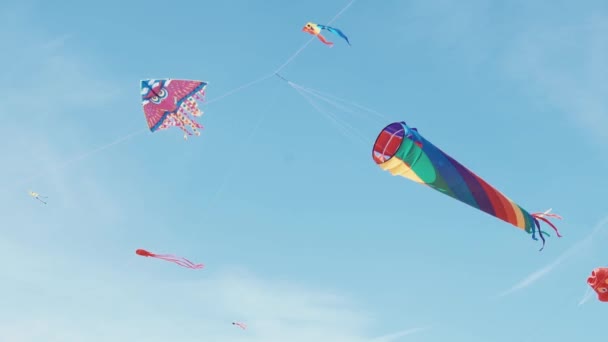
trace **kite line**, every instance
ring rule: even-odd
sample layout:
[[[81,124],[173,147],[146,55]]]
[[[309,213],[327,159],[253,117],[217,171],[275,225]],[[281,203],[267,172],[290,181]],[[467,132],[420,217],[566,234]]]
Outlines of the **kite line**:
[[[278,73],[293,61],[316,37],[312,37],[297,50],[278,68],[273,72],[256,80],[236,88],[232,91],[221,96],[220,99],[228,96],[255,84],[259,83],[274,76],[279,77],[285,81],[290,82],[278,74]],[[206,208],[210,207],[221,193],[232,176],[235,169],[234,164],[238,161],[235,160],[223,180],[218,189],[210,199],[209,204]],[[249,135],[244,142],[242,146],[247,146],[265,119],[269,111],[264,111]],[[351,0],[348,4],[341,9],[329,22],[329,24],[338,19],[356,0]],[[206,103],[212,102],[210,101]]]
[[[210,104],[221,100],[273,77],[291,63],[314,39],[314,37],[312,37],[297,50],[278,68],[274,71],[266,75],[237,87],[217,97],[207,101],[205,101],[205,104]],[[147,129],[140,129],[135,131],[134,131],[107,144],[100,146],[62,163],[55,167],[51,167],[51,171],[56,171],[65,167],[75,162],[86,158],[96,153],[100,152],[109,148],[127,141],[140,134],[149,130]],[[327,23],[330,24],[339,18],[356,0],[351,0]],[[21,185],[30,182],[39,177],[46,174],[49,171],[45,172],[41,172],[31,176],[17,184]],[[254,130],[245,143],[248,143],[253,136]],[[258,123],[258,127],[263,119],[263,118]]]

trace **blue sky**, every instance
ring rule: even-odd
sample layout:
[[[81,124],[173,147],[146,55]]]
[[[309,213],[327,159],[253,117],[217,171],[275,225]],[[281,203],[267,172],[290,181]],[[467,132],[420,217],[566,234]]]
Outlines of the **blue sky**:
[[[587,291],[586,278],[593,268],[608,265],[602,245],[608,238],[608,206],[605,201],[608,137],[608,6],[605,1],[355,1],[333,24],[348,34],[352,47],[328,33],[335,46],[331,49],[314,40],[280,72],[296,84],[348,100],[348,107],[321,113],[279,78],[270,78],[222,98],[228,92],[272,72],[311,38],[300,30],[306,21],[328,22],[348,1],[173,1],[108,1],[95,3],[5,2],[0,6],[2,80],[0,199],[2,222],[0,240],[0,341],[307,341],[388,342],[577,340],[603,337],[605,305],[593,299],[578,305]],[[403,120],[531,212],[552,208],[565,219],[558,222],[563,239],[550,238],[544,251],[526,233],[440,194],[380,170],[371,159],[372,140],[387,123]],[[148,133],[139,98],[139,79],[164,77],[208,80],[203,134],[184,142],[179,129]],[[134,254],[137,248],[180,255],[207,266],[196,272]],[[47,207],[27,196],[29,188],[49,197]],[[248,323],[246,332],[229,325],[234,319]],[[381,117],[353,104],[373,108]]]

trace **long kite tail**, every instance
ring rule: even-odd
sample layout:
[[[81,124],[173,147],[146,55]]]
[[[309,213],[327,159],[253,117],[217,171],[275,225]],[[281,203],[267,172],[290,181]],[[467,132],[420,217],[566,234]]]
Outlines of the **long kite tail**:
[[[326,27],[327,30],[339,36],[345,40],[348,44],[350,47],[351,45],[351,44],[347,36],[339,29],[331,27]]]
[[[204,264],[196,264],[187,259],[182,257],[178,257],[174,255],[160,255],[154,254],[150,256],[157,258],[171,262],[183,267],[193,269],[200,269],[204,268]]]
[[[547,233],[541,230],[539,220],[543,221],[551,227],[556,233],[559,238],[563,237],[559,232],[557,228],[552,222],[547,219],[550,218],[554,218],[562,220],[562,216],[552,213],[550,213],[552,209],[550,209],[542,213],[532,213],[531,216],[533,217],[536,228],[538,231],[542,241],[543,245],[540,250],[541,252],[544,248],[545,244],[545,240],[543,235],[548,235]],[[533,239],[537,239],[535,238],[534,229],[532,233],[533,235]]]

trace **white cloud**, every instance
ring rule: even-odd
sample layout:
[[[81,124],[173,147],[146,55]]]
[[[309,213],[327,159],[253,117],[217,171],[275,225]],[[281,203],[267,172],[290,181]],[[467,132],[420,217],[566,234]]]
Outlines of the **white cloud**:
[[[20,291],[13,296],[37,296],[41,301],[23,313],[17,312],[0,321],[0,340],[13,342],[56,341],[68,342],[85,341],[120,341],[137,340],[153,342],[171,340],[175,341],[278,342],[290,341],[297,342],[323,341],[342,342],[383,342],[412,340],[406,336],[422,331],[427,328],[409,329],[375,338],[369,333],[376,323],[370,314],[358,308],[354,302],[340,294],[317,289],[311,289],[279,279],[262,279],[242,270],[228,270],[213,274],[206,270],[199,271],[183,270],[189,275],[198,275],[202,280],[190,281],[176,280],[162,271],[168,269],[150,260],[141,258],[118,271],[101,265],[86,265],[86,262],[52,257],[48,259],[58,264],[56,272],[29,273],[27,278],[19,278],[23,288],[35,288],[36,284],[45,284],[44,297],[33,291]],[[248,324],[247,330],[242,330],[231,325],[232,320]],[[154,273],[149,275],[141,271],[142,266],[150,266]],[[68,268],[83,270],[77,274],[67,273]],[[55,303],[61,301],[63,308],[56,311]],[[32,259],[42,257],[33,252]],[[11,253],[17,252],[14,246]]]
[[[72,205],[82,200],[83,193],[93,197],[104,197],[101,187],[83,177],[76,179],[61,172],[54,172],[57,166],[63,166],[65,161],[89,148],[90,129],[109,119],[92,113],[97,108],[107,108],[109,102],[116,99],[121,90],[109,77],[110,73],[104,73],[102,65],[92,57],[74,51],[74,47],[66,46],[74,36],[68,33],[51,34],[40,29],[30,15],[26,5],[13,9],[0,8],[0,36],[3,46],[0,61],[6,72],[0,73],[0,115],[2,122],[0,129],[0,146],[4,146],[0,160],[3,166],[0,173],[5,188],[13,188],[20,193],[3,193],[13,200],[17,196],[27,196],[26,191],[30,189],[50,196],[49,201],[57,203],[59,197]],[[46,187],[39,187],[41,178]],[[110,201],[104,206],[109,209]]]

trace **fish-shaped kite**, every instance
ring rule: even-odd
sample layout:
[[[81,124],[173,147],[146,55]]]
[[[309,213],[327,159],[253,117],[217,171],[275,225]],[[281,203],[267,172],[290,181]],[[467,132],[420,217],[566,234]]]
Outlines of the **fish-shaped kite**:
[[[301,30],[317,37],[323,43],[332,47],[334,43],[326,40],[324,36],[321,34],[321,30],[326,30],[334,34],[339,36],[345,40],[349,45],[351,45],[347,36],[339,29],[332,27],[324,25],[317,24],[312,22],[308,22]]]

